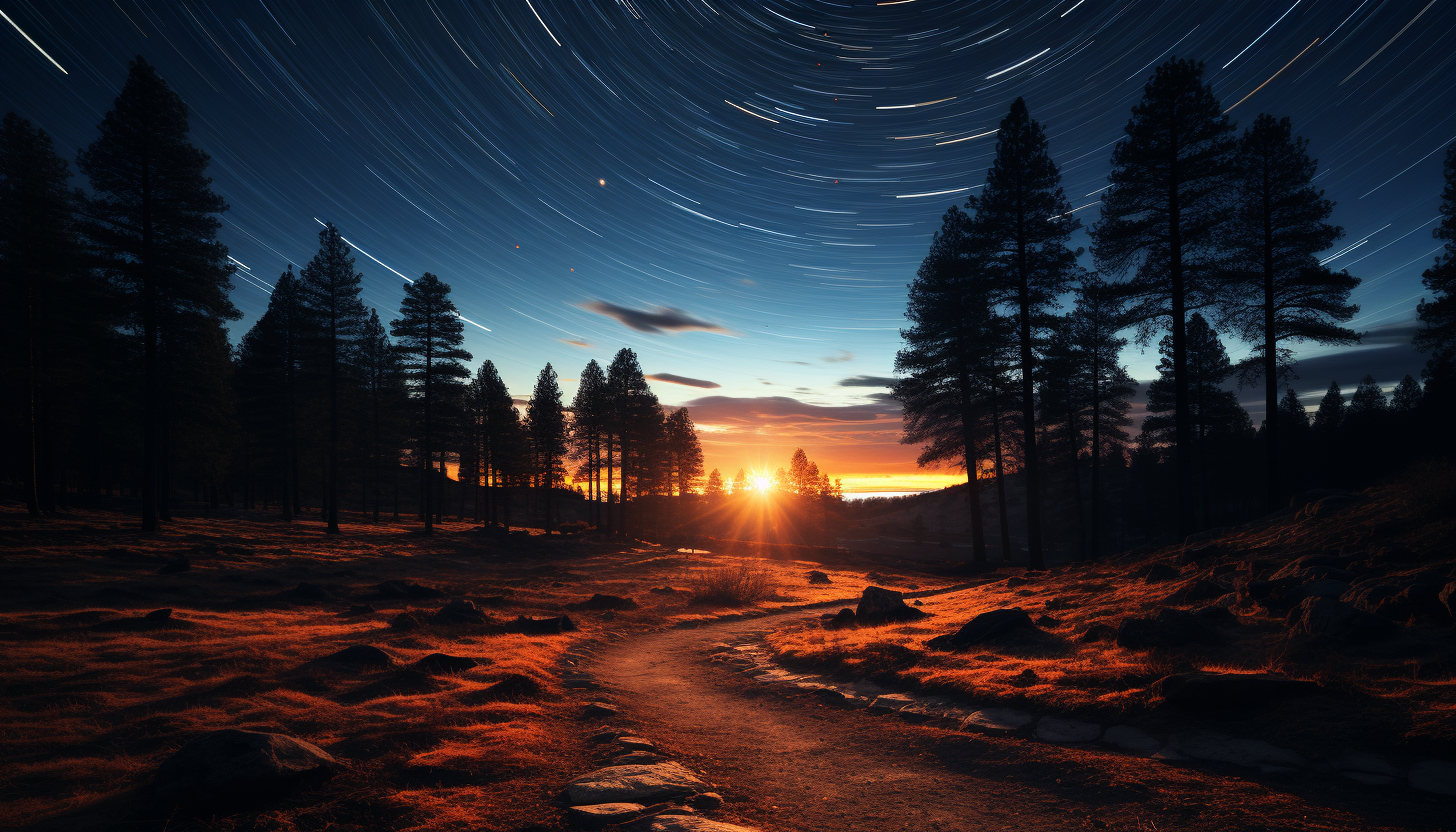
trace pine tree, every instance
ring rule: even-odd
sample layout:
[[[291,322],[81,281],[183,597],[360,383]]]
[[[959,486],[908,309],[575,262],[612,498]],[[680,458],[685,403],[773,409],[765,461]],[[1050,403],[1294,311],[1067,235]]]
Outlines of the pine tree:
[[[587,498],[591,513],[590,522],[595,526],[601,526],[600,506],[601,454],[606,415],[606,375],[594,358],[583,370],[579,378],[578,389],[572,404],[572,424],[571,439],[573,456],[582,461],[578,476],[587,479]]]
[[[1307,154],[1307,140],[1294,137],[1289,119],[1260,114],[1238,142],[1236,205],[1225,233],[1230,259],[1232,284],[1226,298],[1226,316],[1239,336],[1253,345],[1253,351],[1242,367],[1246,378],[1263,375],[1267,413],[1277,409],[1279,376],[1292,362],[1285,343],[1309,341],[1325,345],[1358,343],[1360,335],[1335,323],[1348,321],[1360,308],[1348,300],[1359,279],[1321,265],[1317,255],[1343,236],[1343,229],[1327,223],[1335,206],[1312,184],[1318,164]],[[1266,506],[1271,512],[1283,504],[1285,496],[1280,481],[1278,419],[1265,424],[1266,472]]]
[[[606,402],[607,500],[608,525],[618,534],[626,534],[628,528],[625,508],[629,481],[634,485],[634,495],[640,496],[646,471],[645,454],[661,429],[662,418],[657,399],[646,382],[635,352],[623,347],[615,356],[607,371]],[[620,474],[616,521],[612,518],[614,465]]]
[[[909,289],[906,317],[912,325],[900,332],[905,345],[896,355],[895,371],[906,376],[895,383],[892,394],[901,403],[904,416],[901,443],[924,445],[917,461],[921,467],[947,461],[963,465],[967,477],[973,560],[983,562],[986,557],[979,489],[979,469],[989,401],[985,388],[999,375],[1010,339],[1006,320],[995,314],[993,284],[981,267],[985,262],[971,218],[952,205]]]
[[[494,525],[497,516],[496,491],[504,482],[516,455],[515,448],[519,418],[511,396],[492,362],[487,360],[480,365],[465,394],[467,420],[473,446],[478,474],[484,485],[479,517],[485,525]]]
[[[749,490],[748,478],[744,469],[740,468],[732,482],[732,496],[740,496]]]
[[[1309,415],[1292,387],[1288,387],[1278,406],[1278,418],[1282,428],[1292,435],[1303,436],[1310,427]]]
[[[724,492],[724,483],[722,475],[718,469],[714,467],[708,476],[704,494],[711,498],[717,498],[723,496]]]
[[[88,350],[107,320],[102,307],[94,302],[99,294],[86,268],[76,215],[82,197],[70,188],[68,163],[56,154],[50,135],[9,112],[0,133],[0,293],[14,304],[20,322],[4,329],[0,359],[11,401],[20,413],[22,451],[15,456],[24,460],[25,501],[31,518],[55,508],[56,431],[63,397],[74,396],[87,386]]]
[[[668,416],[665,427],[666,450],[670,460],[671,487],[678,496],[685,495],[694,490],[703,473],[703,456],[696,429],[686,408],[678,408]]]
[[[1194,531],[1193,454],[1189,453],[1194,439],[1189,400],[1190,380],[1187,367],[1187,313],[1209,302],[1214,277],[1221,268],[1218,232],[1229,215],[1227,192],[1233,180],[1235,144],[1232,127],[1209,86],[1203,83],[1203,63],[1173,58],[1156,69],[1126,127],[1127,136],[1116,145],[1100,220],[1092,230],[1094,259],[1100,271],[1121,276],[1131,270],[1134,276],[1119,288],[1131,301],[1130,318],[1139,324],[1139,339],[1146,344],[1162,320],[1170,321],[1172,381],[1176,414],[1177,532],[1183,538]]]
[[[300,505],[300,438],[301,378],[307,333],[299,286],[290,267],[276,281],[265,312],[244,336],[239,345],[239,382],[245,421],[271,471],[281,486],[281,508],[284,521],[292,521]]]
[[[405,296],[400,309],[401,317],[391,322],[391,333],[398,341],[397,349],[404,358],[404,370],[422,410],[420,443],[421,505],[426,534],[433,533],[434,481],[433,464],[436,434],[439,429],[437,410],[461,379],[469,378],[469,372],[461,362],[471,360],[471,355],[460,347],[463,342],[463,325],[449,296],[450,287],[431,273],[424,273],[420,279],[404,285]]]
[[[1352,419],[1358,418],[1362,419],[1386,412],[1389,406],[1384,393],[1372,375],[1367,374],[1358,385],[1351,398],[1348,409],[1348,416]]]
[[[1438,399],[1445,403],[1456,397],[1456,143],[1447,150],[1444,166],[1445,181],[1440,208],[1442,220],[1433,231],[1433,237],[1446,242],[1434,265],[1422,272],[1422,282],[1434,297],[1429,301],[1423,298],[1418,305],[1418,318],[1425,326],[1415,334],[1414,343],[1418,350],[1432,354],[1421,374],[1426,381],[1425,397]]]
[[[402,362],[375,310],[371,308],[359,340],[357,360],[362,387],[367,432],[366,455],[368,466],[364,487],[366,495],[372,490],[373,503],[372,516],[376,523],[380,518],[382,495],[383,467],[387,460],[392,472],[398,467],[398,449],[403,443],[402,419],[408,396]]]
[[[327,534],[338,534],[341,426],[344,416],[344,408],[341,401],[351,380],[350,360],[365,321],[364,307],[360,299],[362,274],[356,271],[351,249],[331,223],[319,232],[319,250],[300,274],[300,297],[312,330],[314,359],[310,362],[315,373],[322,375],[326,392],[327,432],[325,450],[325,496],[323,510]]]
[[[1010,305],[1019,349],[1023,447],[1029,565],[1034,569],[1044,568],[1041,538],[1038,456],[1036,439],[1034,387],[1038,349],[1051,331],[1059,295],[1065,293],[1079,270],[1075,260],[1082,252],[1069,247],[1070,235],[1080,227],[1062,190],[1059,170],[1048,155],[1048,143],[1042,126],[1030,117],[1024,100],[1017,97],[999,128],[996,155],[980,199],[974,201],[977,235],[984,246],[988,275],[994,282],[998,302]]]
[[[1338,382],[1332,381],[1313,418],[1313,427],[1316,432],[1328,435],[1338,431],[1344,421],[1346,402]]]
[[[545,528],[548,533],[555,531],[553,490],[564,480],[564,460],[568,450],[568,437],[566,419],[556,373],[549,362],[539,374],[527,410],[527,425],[536,459],[536,469],[539,473],[540,485],[544,490],[546,515]]]
[[[189,143],[188,108],[141,56],[130,63],[127,82],[100,126],[100,137],[78,155],[78,166],[89,178],[94,196],[88,207],[87,233],[105,262],[105,269],[125,295],[129,329],[139,334],[142,345],[142,530],[151,533],[168,514],[163,477],[171,463],[162,450],[170,411],[167,402],[175,382],[167,364],[168,356],[184,356],[190,347],[179,335],[204,330],[189,324],[197,319],[220,321],[240,318],[228,295],[232,287],[226,247],[217,240],[218,216],[229,206],[212,190],[205,172],[211,157]]]
[[[1408,413],[1416,411],[1421,405],[1423,393],[1420,383],[1412,376],[1407,374],[1398,384],[1392,393],[1391,402],[1391,408],[1395,411],[1401,413]]]
[[[1117,359],[1127,340],[1117,336],[1123,324],[1123,310],[1114,290],[1096,274],[1085,277],[1077,291],[1075,305],[1070,317],[1068,337],[1079,355],[1089,417],[1092,497],[1089,552],[1092,558],[1100,557],[1102,504],[1101,469],[1103,460],[1110,455],[1121,456],[1129,444],[1126,428],[1131,424],[1131,399],[1136,391],[1135,381]]]

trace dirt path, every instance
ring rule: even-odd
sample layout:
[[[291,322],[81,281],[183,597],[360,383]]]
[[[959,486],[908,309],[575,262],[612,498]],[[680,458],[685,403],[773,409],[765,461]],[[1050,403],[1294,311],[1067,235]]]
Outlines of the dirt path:
[[[1405,791],[1384,793],[1358,789],[1313,774],[1264,783],[1089,749],[1062,748],[1012,739],[998,739],[909,725],[896,718],[823,706],[808,696],[785,695],[784,686],[759,684],[708,660],[706,648],[815,613],[800,612],[637,636],[603,649],[591,671],[623,707],[624,721],[690,767],[702,770],[727,798],[726,814],[766,829],[804,832],[865,830],[1266,829],[1440,829],[1451,823],[1439,806]]]

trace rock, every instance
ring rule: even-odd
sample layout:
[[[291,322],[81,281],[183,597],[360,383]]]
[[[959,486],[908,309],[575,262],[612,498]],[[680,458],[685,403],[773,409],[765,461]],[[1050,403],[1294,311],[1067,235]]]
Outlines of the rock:
[[[544,692],[540,684],[528,677],[520,674],[510,674],[485,689],[468,694],[466,700],[472,704],[479,704],[504,701],[520,701],[540,698]]]
[[[1165,608],[1161,608],[1153,618],[1133,617],[1122,620],[1116,635],[1116,645],[1129,649],[1181,648],[1197,644],[1208,644],[1218,641],[1218,634],[1206,622],[1189,612]]]
[[[961,723],[961,730],[994,735],[1006,735],[1019,731],[1032,723],[1033,719],[1032,715],[1026,712],[1008,708],[985,708],[969,714]]]
[[[630,598],[606,594],[596,593],[585,601],[565,604],[567,609],[575,611],[599,611],[616,610],[627,611],[639,609],[639,604]]]
[[[710,812],[715,811],[721,808],[724,802],[723,798],[718,794],[714,792],[705,792],[693,796],[688,803],[699,811],[706,812]]]
[[[356,605],[351,605],[346,612],[340,614],[343,616],[357,616],[371,614],[377,611],[372,605],[364,604],[358,604]]]
[[[647,808],[643,804],[618,802],[589,805],[575,806],[567,808],[567,820],[573,827],[587,829],[599,829],[607,826],[626,823],[635,819]]]
[[[825,621],[823,626],[827,629],[836,630],[843,629],[856,626],[857,622],[854,610],[847,608],[842,608],[839,612]]]
[[[913,620],[924,617],[925,613],[904,603],[902,593],[874,586],[870,586],[864,589],[855,613],[857,623],[862,626],[875,626],[889,623]]]
[[[405,599],[428,600],[445,597],[445,593],[438,589],[402,580],[390,580],[378,584],[374,588],[378,597],[382,599],[397,600]]]
[[[882,713],[896,712],[907,706],[915,703],[915,698],[906,694],[891,693],[878,696],[870,703],[870,710],[875,712]]]
[[[1214,604],[1194,610],[1193,614],[1200,619],[1210,624],[1216,625],[1233,624],[1237,622],[1237,618],[1230,610],[1227,605],[1222,605],[1219,601]],[[1232,596],[1225,596],[1219,600],[1237,600]]]
[[[480,610],[473,601],[466,599],[457,599],[451,601],[434,614],[432,618],[433,623],[440,625],[452,626],[463,625],[476,625],[488,623],[491,619]]]
[[[527,635],[558,635],[565,632],[572,632],[578,629],[569,616],[564,615],[560,616],[540,619],[534,619],[524,615],[518,617],[515,621],[507,625],[507,631]]]
[[[1061,625],[1061,620],[1048,615],[1043,614],[1036,619],[1034,623],[1041,628],[1052,628]]]
[[[846,704],[847,698],[845,694],[832,688],[820,687],[813,690],[813,695],[825,704],[832,705],[842,705]]]
[[[654,587],[649,590],[650,593],[662,595],[670,595],[679,593],[681,591],[669,586],[664,586],[662,587]]]
[[[709,785],[680,764],[668,762],[649,765],[617,766],[600,769],[577,778],[566,786],[568,801],[574,805],[620,802],[655,802],[709,791]]]
[[[1091,625],[1079,636],[1079,640],[1083,643],[1103,642],[1115,639],[1117,630],[1107,623],[1099,622]]]
[[[1125,725],[1119,725],[1108,728],[1102,736],[1102,741],[1128,752],[1136,754],[1149,754],[1160,748],[1163,743],[1139,729]]]
[[[414,668],[422,672],[433,675],[446,675],[463,673],[479,665],[476,660],[466,657],[454,656],[436,652],[428,655],[420,659],[413,664]]]
[[[615,766],[630,765],[643,765],[661,762],[666,759],[662,754],[646,751],[631,751],[611,758],[611,765]]]
[[[361,667],[384,668],[394,664],[394,660],[391,655],[379,648],[371,645],[353,645],[321,658],[319,661]]]
[[[730,824],[689,815],[659,815],[653,819],[645,832],[760,832],[755,828]]]
[[[388,675],[384,678],[338,697],[338,701],[345,704],[356,704],[396,696],[406,696],[433,693],[441,689],[441,684],[429,676],[417,670],[405,669]]]
[[[142,617],[143,620],[150,621],[162,621],[170,619],[173,613],[173,609],[169,608],[164,608],[149,612]]]
[[[1004,583],[1004,586],[1008,588],[1015,588],[1031,582],[1026,578],[1014,575],[1007,578]]]
[[[1057,717],[1047,716],[1038,721],[1035,734],[1040,741],[1054,743],[1082,743],[1095,741],[1102,733],[1102,726],[1092,723]]]
[[[1145,583],[1156,583],[1178,578],[1180,574],[1178,569],[1166,563],[1155,563],[1136,573],[1140,575]]]
[[[955,649],[964,649],[971,646],[991,642],[998,642],[1020,634],[1040,632],[1026,611],[1019,607],[994,610],[979,614],[961,627],[948,641]]]
[[[1009,680],[1008,683],[1015,687],[1030,687],[1038,684],[1041,680],[1034,670],[1027,668]]]
[[[1279,748],[1261,740],[1233,738],[1218,733],[1205,731],[1189,734],[1174,738],[1172,745],[1177,751],[1190,758],[1210,761],[1223,762],[1246,767],[1279,766],[1304,767],[1306,762],[1300,756],[1286,749]]]
[[[658,750],[654,743],[644,738],[624,735],[617,738],[615,741],[622,749],[629,752],[640,751],[656,753]]]
[[[1292,637],[1300,637],[1332,646],[1389,638],[1398,632],[1397,625],[1374,614],[1363,611],[1343,602],[1325,597],[1306,598],[1289,614],[1288,619]]]
[[[1456,764],[1437,760],[1427,760],[1416,764],[1410,769],[1408,776],[1411,787],[1420,790],[1450,796],[1456,796]]]
[[[339,769],[339,761],[315,745],[286,735],[229,729],[206,733],[190,741],[165,760],[158,769],[150,787],[160,796],[181,802],[220,805],[250,804],[287,794],[298,787],[325,780]]]
[[[414,614],[409,612],[403,612],[396,615],[390,622],[390,628],[396,630],[404,632],[418,629],[423,625],[419,618]]]
[[[1218,711],[1247,710],[1268,706],[1288,698],[1315,694],[1321,691],[1320,686],[1312,681],[1298,680],[1276,674],[1249,674],[1195,671],[1169,675],[1154,682],[1150,690],[1172,706],[1197,711]]]
[[[808,583],[812,585],[827,585],[832,583],[827,573],[817,570],[811,570],[808,574]]]
[[[611,703],[599,702],[589,702],[583,707],[581,715],[583,719],[598,719],[606,717],[613,717],[619,715],[619,708]]]

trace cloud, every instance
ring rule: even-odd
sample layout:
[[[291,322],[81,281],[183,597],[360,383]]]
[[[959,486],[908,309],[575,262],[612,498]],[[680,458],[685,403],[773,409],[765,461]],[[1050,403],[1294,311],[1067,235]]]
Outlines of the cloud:
[[[588,342],[578,339],[558,339],[563,343],[585,349],[593,349],[596,347]]]
[[[671,332],[702,331],[734,336],[732,331],[723,326],[699,319],[684,311],[673,307],[657,306],[650,311],[634,309],[598,300],[578,305],[582,309],[616,320],[628,328],[644,333],[657,335]]]
[[[893,419],[898,430],[900,410],[896,403],[879,401],[850,405],[812,405],[787,396],[749,397],[708,396],[687,402],[686,406],[691,408],[695,421],[723,424],[751,425],[770,424],[859,423]]]
[[[858,375],[838,381],[839,386],[848,387],[891,388],[900,380],[892,377]]]
[[[669,373],[658,373],[645,376],[649,380],[681,385],[691,387],[707,389],[721,388],[720,384],[710,381],[681,376]]]
[[[823,357],[821,360],[827,363],[837,363],[850,361],[854,359],[854,354],[846,350],[839,350],[835,355]]]

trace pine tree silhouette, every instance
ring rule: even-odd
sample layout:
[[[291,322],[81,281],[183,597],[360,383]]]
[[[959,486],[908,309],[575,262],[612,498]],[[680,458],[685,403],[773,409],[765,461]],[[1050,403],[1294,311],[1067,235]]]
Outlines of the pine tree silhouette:
[[[1338,382],[1332,381],[1325,395],[1322,399],[1314,416],[1312,426],[1316,432],[1328,436],[1333,434],[1341,428],[1344,421],[1346,402]]]
[[[281,484],[281,510],[284,521],[292,521],[300,506],[300,443],[301,375],[309,332],[306,326],[300,288],[290,266],[276,281],[265,312],[241,340],[238,357],[240,394],[246,412],[245,423],[257,440],[259,451]]]
[[[1277,410],[1280,373],[1293,362],[1285,343],[1307,341],[1329,345],[1358,343],[1360,335],[1335,323],[1348,321],[1360,308],[1348,300],[1359,279],[1321,265],[1317,255],[1343,236],[1343,229],[1327,223],[1335,206],[1312,184],[1318,164],[1307,154],[1307,140],[1294,137],[1289,119],[1260,114],[1238,142],[1236,207],[1224,234],[1230,257],[1230,292],[1225,295],[1225,316],[1239,336],[1253,345],[1253,353],[1240,367],[1245,378],[1263,377],[1267,413]],[[1271,512],[1281,506],[1286,498],[1280,479],[1278,419],[1265,423],[1266,506]]]
[[[686,407],[679,408],[668,415],[665,425],[665,449],[669,458],[670,490],[678,496],[685,495],[694,490],[703,473],[703,455],[695,427]]]
[[[422,517],[427,535],[433,533],[436,504],[433,465],[437,436],[441,426],[437,411],[462,379],[469,378],[469,372],[461,362],[471,360],[471,354],[462,349],[463,325],[449,296],[450,287],[431,273],[424,273],[420,279],[404,285],[405,296],[400,307],[401,317],[390,322],[391,334],[398,340],[397,349],[404,358],[404,370],[414,396],[421,406],[420,461]]]
[[[606,425],[606,376],[598,363],[593,358],[579,376],[578,389],[572,404],[572,424],[571,439],[573,455],[583,462],[579,473],[587,479],[587,496],[592,526],[602,527],[601,484],[602,450]]]
[[[1420,383],[1412,376],[1407,374],[1397,385],[1392,393],[1391,402],[1391,407],[1395,412],[1408,413],[1416,411],[1421,405],[1423,393]]]
[[[372,493],[372,519],[377,522],[380,518],[383,480],[383,467],[387,459],[393,477],[397,477],[398,449],[404,445],[404,418],[408,395],[405,385],[405,373],[400,354],[391,341],[375,309],[371,308],[358,343],[357,362],[363,394],[367,436],[365,457],[369,462],[363,486],[365,495]]]
[[[1421,374],[1426,381],[1424,393],[1427,399],[1437,398],[1445,405],[1456,399],[1456,143],[1447,150],[1443,171],[1445,180],[1440,207],[1442,220],[1433,231],[1434,238],[1445,241],[1445,245],[1435,264],[1422,273],[1422,282],[1433,296],[1430,300],[1422,298],[1417,309],[1418,318],[1425,326],[1415,334],[1414,343],[1418,350],[1432,354]]]
[[[1126,127],[1127,136],[1114,149],[1109,189],[1104,193],[1101,219],[1092,230],[1094,258],[1100,271],[1113,275],[1134,274],[1120,287],[1131,302],[1130,317],[1139,324],[1139,340],[1146,344],[1162,320],[1170,320],[1172,384],[1175,401],[1174,443],[1186,452],[1194,441],[1189,394],[1186,333],[1188,312],[1209,302],[1214,277],[1221,268],[1218,232],[1229,215],[1227,193],[1233,181],[1235,144],[1232,127],[1209,86],[1203,83],[1203,63],[1173,58],[1156,69]],[[1195,530],[1193,453],[1176,454],[1178,535],[1184,538]]]
[[[606,391],[608,492],[607,499],[608,526],[619,535],[628,533],[626,506],[628,487],[632,485],[634,496],[643,494],[646,455],[653,441],[661,430],[662,418],[657,399],[647,384],[636,355],[631,349],[623,348],[615,356],[607,371]],[[614,447],[620,483],[615,523],[612,519]]]
[[[1047,140],[1041,125],[1030,117],[1024,100],[1017,97],[999,128],[996,155],[980,199],[974,199],[976,234],[985,247],[987,275],[994,281],[997,302],[1011,306],[1019,352],[1023,447],[1029,567],[1043,569],[1040,485],[1034,391],[1038,347],[1050,333],[1058,300],[1080,272],[1075,260],[1082,252],[1069,247],[1070,235],[1082,225],[1073,217],[1060,183],[1060,172],[1048,154]]]
[[[564,459],[568,450],[568,438],[566,420],[556,373],[549,362],[538,375],[527,409],[527,426],[536,460],[535,468],[538,473],[540,486],[545,496],[545,529],[549,534],[555,527],[553,494],[557,484],[564,480]]]
[[[241,316],[227,296],[232,287],[226,247],[217,241],[218,217],[229,206],[212,190],[205,172],[211,157],[189,143],[188,108],[140,55],[131,62],[124,87],[100,125],[100,136],[78,155],[78,168],[89,177],[94,196],[88,205],[86,231],[104,261],[104,269],[124,292],[131,329],[139,334],[143,349],[142,428],[142,531],[154,532],[169,513],[167,484],[171,463],[164,450],[170,416],[166,400],[173,392],[167,358],[187,353],[186,332],[206,331],[191,324],[200,318],[213,321],[234,320]]]

